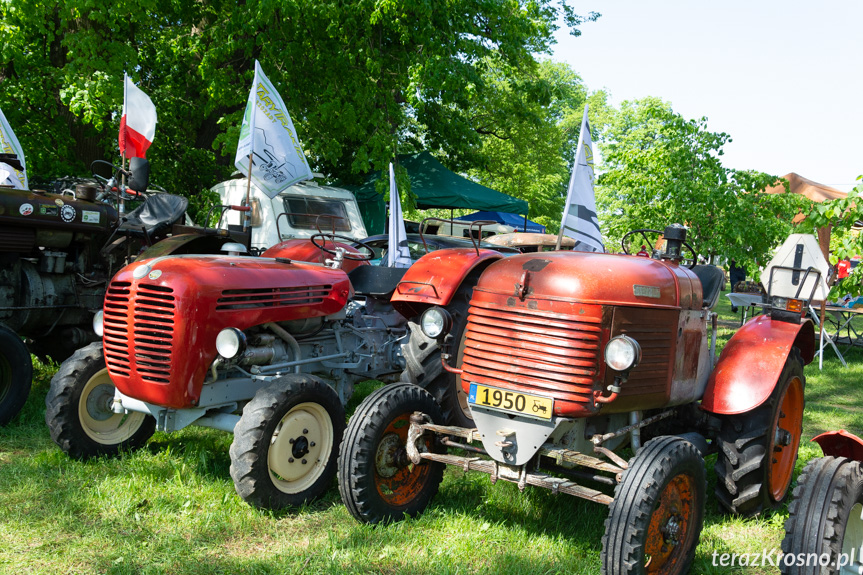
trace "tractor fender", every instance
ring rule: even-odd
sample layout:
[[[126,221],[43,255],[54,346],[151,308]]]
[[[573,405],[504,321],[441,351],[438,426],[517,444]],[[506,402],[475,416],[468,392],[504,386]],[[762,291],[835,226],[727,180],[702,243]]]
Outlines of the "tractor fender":
[[[155,243],[141,252],[136,259],[140,260],[161,257],[169,255],[196,254],[219,254],[224,243],[232,241],[230,236],[212,233],[205,234],[191,233],[171,236]]]
[[[811,440],[819,444],[825,456],[844,457],[863,463],[863,439],[844,430],[822,433]]]
[[[499,252],[487,249],[476,250],[471,248],[451,248],[430,252],[422,257],[410,267],[398,285],[391,301],[394,308],[405,317],[415,317],[432,305],[447,306],[465,278],[473,272],[482,270],[490,264],[503,258]]]
[[[261,257],[286,259],[296,261],[324,264],[327,259],[334,257],[316,246],[307,238],[295,238],[283,241],[269,248],[261,254]],[[360,266],[369,265],[368,261],[345,258],[342,263],[341,268],[347,273]],[[368,252],[362,252],[354,247],[342,242],[325,241],[327,247],[340,247],[350,254],[363,255]]]
[[[812,361],[815,351],[814,330],[812,322],[807,319],[798,324],[774,320],[765,314],[752,320],[739,329],[726,344],[708,381],[701,406],[707,412],[726,415],[745,413],[759,406],[768,399],[774,388],[793,347],[799,348],[805,366]]]

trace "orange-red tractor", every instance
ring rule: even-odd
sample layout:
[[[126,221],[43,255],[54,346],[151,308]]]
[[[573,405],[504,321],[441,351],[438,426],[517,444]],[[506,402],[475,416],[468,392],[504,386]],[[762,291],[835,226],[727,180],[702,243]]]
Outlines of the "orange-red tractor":
[[[436,493],[446,465],[488,473],[491,478],[578,496],[610,507],[602,547],[603,573],[686,573],[693,558],[702,525],[706,486],[704,456],[716,452],[716,495],[723,506],[733,513],[754,514],[782,503],[790,485],[801,434],[805,379],[802,369],[814,356],[814,331],[800,299],[772,298],[764,314],[742,326],[715,361],[716,316],[712,311],[725,279],[719,268],[699,265],[682,226],[672,225],[663,232],[636,229],[626,240],[662,246],[649,258],[625,254],[550,252],[518,255],[495,261],[478,271],[462,254],[439,251],[420,259],[402,279],[391,302],[407,317],[417,317],[426,341],[412,333],[407,364],[442,367],[425,385],[439,397],[408,383],[380,387],[360,405],[348,424],[338,463],[340,492],[348,509],[360,522],[385,522],[421,512]],[[663,237],[662,243],[648,240],[649,232]],[[434,353],[420,358],[422,343]]]

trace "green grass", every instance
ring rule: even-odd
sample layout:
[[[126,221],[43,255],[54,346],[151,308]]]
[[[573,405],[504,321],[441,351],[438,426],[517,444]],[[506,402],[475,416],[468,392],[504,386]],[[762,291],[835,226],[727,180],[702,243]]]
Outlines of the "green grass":
[[[51,442],[44,421],[44,400],[54,367],[38,366],[33,392],[22,415],[0,431],[0,573],[212,574],[347,573],[597,573],[606,511],[603,506],[530,488],[520,495],[516,486],[501,481],[492,487],[486,475],[448,469],[437,497],[423,516],[383,527],[369,527],[355,522],[340,502],[335,483],[324,499],[296,511],[274,513],[251,509],[235,493],[228,471],[230,434],[194,427],[172,435],[157,433],[143,449],[117,458],[80,462],[69,459]],[[779,547],[787,511],[784,507],[755,520],[730,517],[721,513],[713,496],[713,456],[708,461],[708,496],[706,518],[692,573],[778,573],[777,568],[713,567],[712,553],[754,553]],[[804,440],[829,429],[863,429],[863,407],[857,399],[857,383],[863,374],[863,353],[851,351],[848,370],[828,351],[822,372],[816,362],[807,367],[807,408],[804,420]],[[720,345],[724,344],[738,326],[724,296],[717,307],[721,317]],[[796,470],[821,453],[817,446],[805,440]],[[348,410],[373,389],[373,384],[362,384]]]

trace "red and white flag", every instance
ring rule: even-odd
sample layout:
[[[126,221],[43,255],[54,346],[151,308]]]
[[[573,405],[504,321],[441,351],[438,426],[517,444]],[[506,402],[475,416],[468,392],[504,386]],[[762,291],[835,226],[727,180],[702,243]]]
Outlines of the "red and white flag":
[[[146,153],[154,138],[157,119],[156,109],[150,98],[132,82],[128,75],[124,75],[124,102],[119,134],[119,144],[120,152],[127,158],[137,157],[144,158]]]

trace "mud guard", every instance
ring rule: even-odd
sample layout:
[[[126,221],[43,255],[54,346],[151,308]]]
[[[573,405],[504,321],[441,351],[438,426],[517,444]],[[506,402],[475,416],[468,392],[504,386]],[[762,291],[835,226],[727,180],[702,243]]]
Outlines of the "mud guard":
[[[716,414],[728,415],[744,413],[757,407],[767,400],[774,388],[792,348],[797,347],[800,351],[805,365],[811,362],[815,353],[814,327],[808,319],[799,324],[773,320],[766,314],[752,320],[737,331],[725,346],[709,379],[701,405],[703,410]]]
[[[486,249],[475,250],[471,248],[450,248],[428,253],[412,265],[399,283],[391,300],[393,307],[404,316],[409,318],[417,316],[428,307],[434,305],[447,306],[467,275],[479,267],[485,267],[504,257],[497,251]]]
[[[816,442],[822,449],[824,455],[838,457],[845,457],[859,462],[863,462],[863,439],[844,430],[823,433],[810,440]]]

